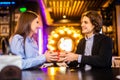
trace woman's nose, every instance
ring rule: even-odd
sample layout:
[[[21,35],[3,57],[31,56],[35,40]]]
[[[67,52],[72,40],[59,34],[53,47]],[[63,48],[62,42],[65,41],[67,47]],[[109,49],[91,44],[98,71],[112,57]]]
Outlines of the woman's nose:
[[[44,27],[43,26],[43,25],[39,23],[37,27],[40,28]]]
[[[43,26],[43,24],[41,20],[39,23],[39,26]]]

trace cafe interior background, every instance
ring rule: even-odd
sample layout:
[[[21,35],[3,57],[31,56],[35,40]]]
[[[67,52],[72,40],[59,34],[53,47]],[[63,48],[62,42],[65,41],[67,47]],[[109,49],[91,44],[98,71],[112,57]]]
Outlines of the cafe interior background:
[[[111,37],[113,41],[113,56],[120,56],[120,13],[120,0],[0,0],[0,49],[2,48],[1,41],[3,37],[9,38],[14,31],[16,23],[18,20],[21,13],[27,11],[27,10],[31,10],[42,14],[43,26],[40,30],[39,28],[39,35],[37,35],[39,43],[39,51],[41,54],[46,50],[57,50],[62,51],[60,50],[70,51],[74,52],[78,43],[79,40],[83,37],[80,30],[80,19],[81,15],[84,11],[91,10],[95,10],[99,12],[102,15],[103,19],[103,26],[101,32],[101,33]]]

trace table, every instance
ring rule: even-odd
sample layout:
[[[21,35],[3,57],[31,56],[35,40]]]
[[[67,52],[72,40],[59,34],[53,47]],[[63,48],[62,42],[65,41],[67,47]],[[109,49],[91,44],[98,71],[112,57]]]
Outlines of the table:
[[[61,67],[47,67],[49,68],[44,68],[36,70],[23,70],[22,73],[22,80],[120,80],[120,79],[117,79],[116,76],[119,75],[120,75],[120,68],[103,69],[94,69],[87,71],[76,68],[70,69],[71,68]]]

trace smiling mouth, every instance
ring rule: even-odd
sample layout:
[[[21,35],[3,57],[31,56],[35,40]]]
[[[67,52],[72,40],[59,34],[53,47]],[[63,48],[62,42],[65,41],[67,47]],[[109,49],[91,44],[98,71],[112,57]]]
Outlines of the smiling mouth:
[[[82,30],[86,30],[88,28],[82,28]]]

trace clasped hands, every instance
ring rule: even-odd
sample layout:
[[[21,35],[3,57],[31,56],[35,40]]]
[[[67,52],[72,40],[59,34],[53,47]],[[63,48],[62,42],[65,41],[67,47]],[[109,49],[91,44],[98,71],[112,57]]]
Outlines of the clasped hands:
[[[72,61],[78,60],[78,54],[72,53],[73,52],[60,51],[51,51],[47,50],[45,53],[45,55],[47,62],[54,62],[52,61],[59,62],[63,62],[68,63]]]

